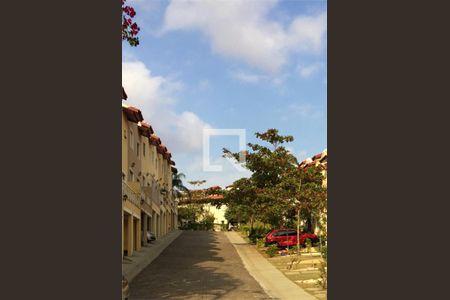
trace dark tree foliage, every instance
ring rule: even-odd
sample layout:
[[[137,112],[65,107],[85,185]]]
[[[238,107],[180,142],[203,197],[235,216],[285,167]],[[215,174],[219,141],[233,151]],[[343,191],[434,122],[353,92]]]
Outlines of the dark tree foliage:
[[[244,166],[252,172],[251,178],[241,178],[234,182],[230,190],[225,193],[225,201],[234,211],[234,215],[238,214],[235,209],[239,208],[247,217],[252,229],[255,220],[277,227],[281,227],[294,218],[297,210],[301,211],[303,216],[310,220],[310,215],[319,215],[326,206],[326,189],[322,186],[323,177],[321,173],[321,169],[313,166],[303,169],[299,168],[297,158],[285,148],[284,144],[295,140],[292,136],[281,136],[277,129],[270,129],[265,132],[254,134],[263,142],[255,144],[248,143],[249,151],[235,153],[223,148],[224,156],[231,158],[238,162],[241,156],[245,155],[245,162]]]

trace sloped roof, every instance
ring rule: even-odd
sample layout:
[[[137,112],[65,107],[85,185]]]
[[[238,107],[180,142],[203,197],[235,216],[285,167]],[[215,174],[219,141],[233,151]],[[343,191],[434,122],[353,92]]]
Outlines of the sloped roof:
[[[145,122],[146,121],[142,121],[138,123],[139,134],[140,133],[142,135],[150,138],[150,137],[154,132],[154,131],[151,125]]]
[[[150,138],[150,142],[154,145],[156,146],[161,144],[161,139],[155,134],[151,134]]]
[[[135,107],[122,104],[122,110],[125,114],[128,120],[135,123],[138,123],[144,120],[142,114],[142,113],[139,109]]]

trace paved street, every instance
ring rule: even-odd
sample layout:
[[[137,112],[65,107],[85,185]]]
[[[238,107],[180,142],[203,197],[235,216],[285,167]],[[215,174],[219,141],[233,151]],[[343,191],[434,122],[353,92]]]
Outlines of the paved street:
[[[184,231],[170,246],[131,282],[131,300],[164,299],[270,299],[244,267],[238,254],[223,232]]]

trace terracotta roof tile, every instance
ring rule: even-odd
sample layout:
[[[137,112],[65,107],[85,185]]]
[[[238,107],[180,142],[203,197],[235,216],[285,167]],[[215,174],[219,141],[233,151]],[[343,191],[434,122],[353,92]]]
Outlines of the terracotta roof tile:
[[[212,194],[214,195],[208,195],[207,198],[213,200],[220,200],[224,199],[224,196],[222,195]]]
[[[122,104],[122,110],[125,114],[128,120],[132,122],[137,123],[143,121],[143,118],[142,113],[139,109],[135,107]]]
[[[143,121],[138,123],[139,133],[144,136],[146,136],[150,138],[151,134],[155,133],[154,132],[153,129],[150,124],[147,123]]]
[[[163,154],[167,152],[167,147],[163,144],[162,143],[158,145],[157,149],[158,153]]]
[[[322,153],[318,153],[320,154],[316,154],[315,157],[314,155],[312,159],[314,160],[318,159],[322,157]]]
[[[152,134],[150,137],[150,141],[153,145],[158,146],[160,143],[161,145],[161,141],[160,139],[156,134]]]

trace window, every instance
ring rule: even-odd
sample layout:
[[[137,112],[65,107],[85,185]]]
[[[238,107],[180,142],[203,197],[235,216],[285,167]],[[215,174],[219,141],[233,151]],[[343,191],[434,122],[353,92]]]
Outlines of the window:
[[[145,152],[145,143],[142,144],[143,148],[143,155],[145,158],[146,153]]]
[[[130,144],[130,148],[132,148],[132,150],[134,146],[133,133],[131,129],[130,130],[129,136],[130,140],[129,138]]]
[[[129,176],[128,181],[132,182],[134,179],[134,175],[132,171],[130,169],[129,174]]]
[[[274,237],[279,236],[292,236],[296,235],[296,231],[291,231],[281,230],[283,231],[279,231],[273,234]]]
[[[139,151],[140,147],[139,149],[140,145],[138,141],[137,143],[136,152],[136,154],[139,159]]]

